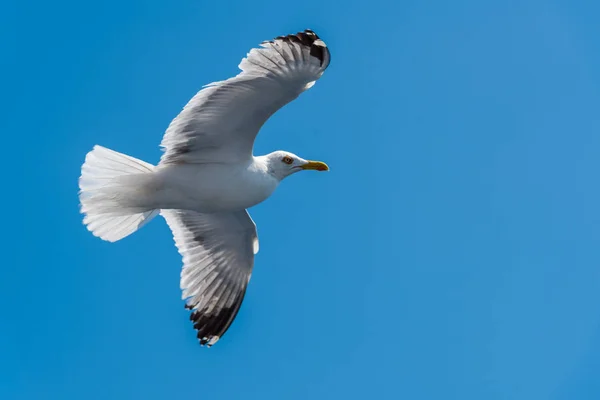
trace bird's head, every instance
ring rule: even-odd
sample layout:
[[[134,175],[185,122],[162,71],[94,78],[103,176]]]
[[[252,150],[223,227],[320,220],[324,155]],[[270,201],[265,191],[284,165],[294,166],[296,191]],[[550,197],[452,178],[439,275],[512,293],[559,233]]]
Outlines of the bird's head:
[[[299,157],[292,153],[284,151],[276,151],[265,156],[266,164],[269,172],[277,178],[281,180],[290,175],[303,170],[329,171],[329,167],[324,162],[307,160]]]

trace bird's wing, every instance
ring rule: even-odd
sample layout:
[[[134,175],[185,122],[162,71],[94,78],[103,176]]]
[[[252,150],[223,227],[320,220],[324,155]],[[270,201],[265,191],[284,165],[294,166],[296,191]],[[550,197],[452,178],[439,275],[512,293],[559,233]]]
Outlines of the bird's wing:
[[[193,310],[190,318],[193,322],[201,345],[213,345],[228,329],[240,308],[251,274],[254,262],[254,256],[258,250],[258,241],[255,224],[245,210],[228,213],[206,214],[181,210],[165,210],[161,211],[173,233],[175,243],[183,259],[183,266],[180,283],[187,309]]]
[[[246,161],[251,157],[254,140],[259,130],[269,117],[282,107],[293,100],[310,87],[320,78],[330,61],[330,54],[324,42],[312,31],[306,30],[295,35],[281,36],[261,44],[261,48],[253,48],[238,66],[243,71],[233,78],[207,85],[192,98],[177,117],[172,121],[163,138],[161,146],[165,152],[160,160],[162,164],[176,163],[235,162]]]

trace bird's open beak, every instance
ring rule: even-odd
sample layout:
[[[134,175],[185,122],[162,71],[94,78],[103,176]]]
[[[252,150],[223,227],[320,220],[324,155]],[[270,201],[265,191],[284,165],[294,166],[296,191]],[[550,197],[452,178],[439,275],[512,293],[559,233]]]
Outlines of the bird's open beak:
[[[318,161],[308,161],[308,162],[300,167],[304,170],[310,170],[325,171],[329,171],[329,167],[325,163]]]

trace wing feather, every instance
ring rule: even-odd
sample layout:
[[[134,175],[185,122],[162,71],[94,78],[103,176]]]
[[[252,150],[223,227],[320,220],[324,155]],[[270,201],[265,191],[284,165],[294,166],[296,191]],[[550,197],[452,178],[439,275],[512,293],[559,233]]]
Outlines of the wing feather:
[[[253,48],[239,64],[241,71],[238,75],[227,80],[208,84],[192,98],[177,117],[172,121],[165,134],[161,143],[164,153],[161,159],[161,164],[176,163],[235,162],[245,161],[252,156],[253,143],[258,132],[267,119],[279,109],[296,98],[304,91],[311,87],[321,76],[330,63],[330,54],[324,42],[311,29],[293,35],[281,36],[261,44],[261,48]]]
[[[175,210],[161,211],[173,233],[175,243],[184,260],[181,275],[182,298],[186,301],[186,308],[192,310],[191,317],[201,345],[211,346],[219,340],[230,326],[240,308],[252,270],[258,241],[255,224],[245,210],[231,213],[203,214],[191,211]]]

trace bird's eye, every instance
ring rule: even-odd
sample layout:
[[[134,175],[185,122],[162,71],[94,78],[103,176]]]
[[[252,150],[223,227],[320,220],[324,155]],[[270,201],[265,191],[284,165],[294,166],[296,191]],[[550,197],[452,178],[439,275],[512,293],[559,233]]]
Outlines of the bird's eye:
[[[293,159],[290,157],[288,156],[286,156],[282,158],[282,162],[284,162],[284,163],[289,165],[293,163]]]

